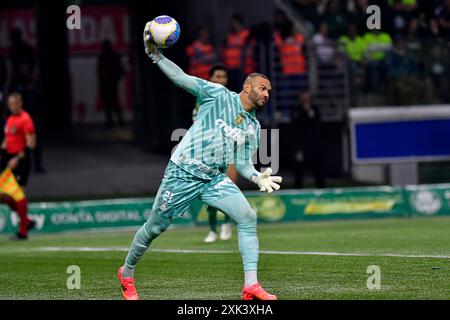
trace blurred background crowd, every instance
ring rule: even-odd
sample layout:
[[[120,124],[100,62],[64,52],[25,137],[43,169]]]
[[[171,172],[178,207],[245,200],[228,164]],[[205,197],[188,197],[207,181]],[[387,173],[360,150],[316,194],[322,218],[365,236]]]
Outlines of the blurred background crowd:
[[[0,100],[3,121],[7,115],[6,97],[15,90],[22,93],[26,110],[32,115],[37,127],[38,146],[35,151],[35,171],[46,173],[42,145],[48,146],[50,160],[60,163],[60,158],[51,155],[52,150],[71,145],[94,146],[89,151],[98,151],[98,144],[123,143],[166,156],[177,142],[170,142],[172,132],[177,128],[189,128],[194,100],[170,84],[151,64],[143,52],[141,34],[145,22],[161,14],[168,14],[178,19],[182,32],[179,43],[164,53],[190,74],[207,79],[210,66],[221,62],[228,70],[230,89],[239,92],[245,75],[255,71],[268,74],[274,88],[269,105],[257,115],[265,129],[279,129],[280,167],[291,175],[290,187],[304,187],[305,170],[309,172],[306,185],[318,187],[378,183],[387,183],[383,170],[358,182],[353,175],[349,149],[348,112],[350,108],[447,104],[450,100],[450,0],[284,0],[239,2],[214,0],[206,4],[200,1],[171,1],[155,4],[136,1],[116,0],[62,1],[58,5],[42,1],[6,1],[0,4]],[[441,182],[449,177],[447,162],[422,165],[425,173],[420,182]],[[66,29],[67,7],[72,4],[81,6],[82,23],[80,31]],[[367,8],[375,3],[381,10],[381,30],[369,30]],[[99,165],[114,157],[114,153],[104,150]]]

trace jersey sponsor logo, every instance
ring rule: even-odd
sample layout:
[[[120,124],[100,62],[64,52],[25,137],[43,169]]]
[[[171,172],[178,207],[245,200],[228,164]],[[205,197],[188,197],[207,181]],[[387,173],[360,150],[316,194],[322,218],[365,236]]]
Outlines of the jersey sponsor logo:
[[[197,160],[189,158],[185,154],[181,154],[178,160],[187,165],[192,165],[196,166],[199,170],[207,174],[211,173],[213,170],[201,162]]]
[[[215,124],[219,129],[223,129],[222,134],[226,137],[230,138],[235,141],[238,145],[242,145],[245,141],[245,132],[237,128],[233,128],[223,120],[218,118],[215,122]]]
[[[244,119],[241,113],[236,117],[235,123],[236,122],[237,125],[240,125]]]
[[[216,83],[210,82],[207,84],[211,87],[216,88],[222,88],[223,86],[223,85]]]
[[[247,127],[247,134],[252,136],[254,135],[256,131],[253,125],[253,124],[250,123]]]

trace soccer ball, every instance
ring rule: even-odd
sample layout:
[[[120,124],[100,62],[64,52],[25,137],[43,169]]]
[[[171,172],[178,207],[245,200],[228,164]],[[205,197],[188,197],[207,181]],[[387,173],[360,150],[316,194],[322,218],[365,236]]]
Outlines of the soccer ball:
[[[148,33],[150,37],[150,41],[154,43],[158,48],[166,48],[170,47],[176,43],[179,39],[181,30],[179,25],[177,21],[171,17],[166,15],[162,15],[157,17],[150,22],[150,27]]]

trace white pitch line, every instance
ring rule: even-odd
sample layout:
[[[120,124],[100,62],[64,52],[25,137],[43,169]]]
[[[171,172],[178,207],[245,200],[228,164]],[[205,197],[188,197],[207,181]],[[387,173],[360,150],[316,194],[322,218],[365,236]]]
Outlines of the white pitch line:
[[[288,255],[313,255],[320,256],[365,257],[388,257],[411,258],[422,258],[445,259],[450,259],[450,255],[435,255],[413,254],[383,253],[351,253],[329,252],[303,251],[281,251],[261,250],[259,254]],[[0,252],[16,253],[25,252],[128,252],[129,248],[127,247],[38,247],[36,248],[32,248],[0,249]],[[209,250],[187,249],[150,249],[151,252],[174,253],[197,254],[225,254],[238,253],[237,251],[229,250]]]

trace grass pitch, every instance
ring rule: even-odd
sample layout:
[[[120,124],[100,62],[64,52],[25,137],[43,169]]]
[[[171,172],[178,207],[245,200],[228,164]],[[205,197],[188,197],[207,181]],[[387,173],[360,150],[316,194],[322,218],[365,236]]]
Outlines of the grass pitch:
[[[259,280],[268,291],[276,294],[282,299],[450,299],[450,217],[318,222],[258,225],[261,253],[259,260]],[[120,287],[115,275],[124,258],[134,232],[113,232],[109,233],[91,233],[32,235],[28,242],[10,242],[6,236],[0,237],[0,299],[121,299]],[[239,299],[243,280],[242,264],[237,245],[236,228],[230,241],[204,244],[203,240],[207,232],[206,228],[168,230],[155,241],[136,269],[136,284],[142,299],[165,300],[206,299],[210,300]],[[67,286],[67,267],[75,264],[81,269],[81,289],[69,290]],[[375,264],[381,269],[381,288],[377,290],[368,290],[367,285],[368,276],[367,267]]]

